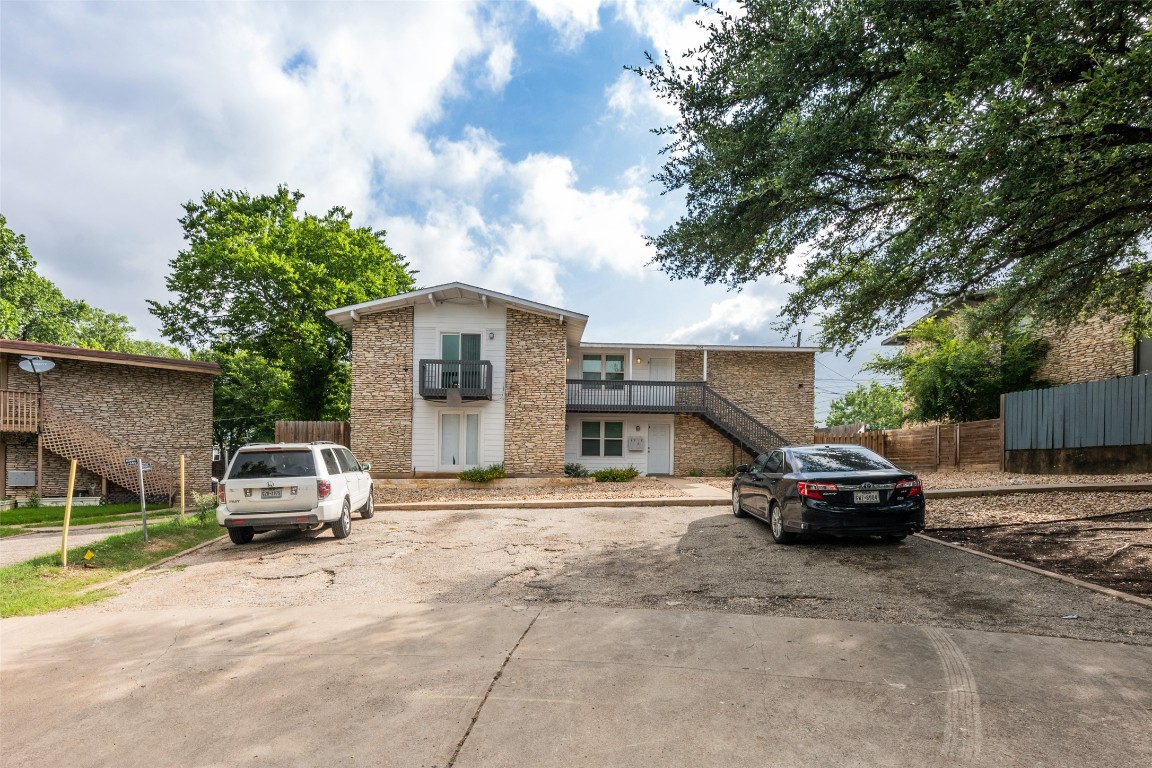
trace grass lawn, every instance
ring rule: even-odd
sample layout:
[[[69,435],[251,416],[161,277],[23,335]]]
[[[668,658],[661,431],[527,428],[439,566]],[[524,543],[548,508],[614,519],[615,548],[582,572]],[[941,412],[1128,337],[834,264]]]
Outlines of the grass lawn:
[[[103,523],[140,524],[140,514],[138,509],[131,513],[92,517],[86,517],[79,520],[72,518],[71,525],[93,525]],[[158,523],[167,521],[172,519],[178,514],[178,510],[161,509],[157,511],[150,510],[148,514],[149,526],[154,521]],[[49,527],[58,527],[62,526],[62,520],[58,521],[29,524],[23,526],[25,530]],[[186,511],[186,516],[191,516]]]
[[[0,526],[0,538],[22,534],[28,532],[25,530],[20,528],[16,528]]]
[[[194,520],[182,524],[171,522],[149,527],[150,541],[145,546],[140,530],[113,536],[90,545],[69,549],[69,567],[61,570],[57,553],[0,569],[0,617],[41,614],[62,608],[95,602],[114,593],[106,589],[79,594],[84,588],[113,578],[119,574],[147,566],[203,542],[219,537],[224,531],[212,520],[203,526]],[[89,548],[96,554],[92,561],[96,568],[85,568],[83,555]]]
[[[53,524],[62,525],[65,507],[61,506],[43,506],[34,508],[28,507],[20,507],[16,509],[0,511],[0,525]],[[93,518],[113,519],[118,515],[134,513],[139,514],[139,503],[126,503],[95,506],[73,506],[71,514],[71,521],[74,525],[102,521]],[[169,509],[169,504],[147,504],[148,511]]]

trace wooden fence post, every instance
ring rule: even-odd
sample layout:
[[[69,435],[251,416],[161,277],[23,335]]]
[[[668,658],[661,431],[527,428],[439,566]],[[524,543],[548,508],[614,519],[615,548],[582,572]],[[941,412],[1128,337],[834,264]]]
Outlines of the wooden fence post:
[[[956,469],[960,469],[961,451],[960,444],[961,440],[960,433],[960,423],[955,424],[954,466]]]
[[[934,467],[935,471],[939,471],[940,459],[940,426],[938,423],[935,428],[935,456]]]
[[[1003,472],[1006,466],[1005,435],[1005,409],[1006,395],[1001,393],[999,401],[999,447],[1000,469]]]

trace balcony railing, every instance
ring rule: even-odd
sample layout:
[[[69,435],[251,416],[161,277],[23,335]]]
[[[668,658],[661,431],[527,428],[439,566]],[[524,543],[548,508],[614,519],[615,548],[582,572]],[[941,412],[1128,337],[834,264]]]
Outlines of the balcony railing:
[[[419,360],[419,395],[426,399],[448,399],[450,391],[457,390],[462,400],[492,399],[492,363],[486,360],[474,361],[448,360]]]
[[[789,443],[782,436],[713,390],[704,382],[664,381],[613,381],[568,379],[567,383],[566,408],[571,412],[628,413],[695,413],[754,454],[764,453]]]
[[[0,432],[37,432],[40,420],[40,394],[33,392],[6,390],[0,390]]]

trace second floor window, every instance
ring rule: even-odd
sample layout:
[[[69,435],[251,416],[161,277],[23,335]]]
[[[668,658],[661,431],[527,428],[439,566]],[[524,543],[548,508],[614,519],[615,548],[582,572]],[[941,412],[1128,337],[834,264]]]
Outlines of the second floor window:
[[[623,381],[625,376],[624,369],[624,355],[603,355],[585,354],[582,359],[582,378],[586,381]]]

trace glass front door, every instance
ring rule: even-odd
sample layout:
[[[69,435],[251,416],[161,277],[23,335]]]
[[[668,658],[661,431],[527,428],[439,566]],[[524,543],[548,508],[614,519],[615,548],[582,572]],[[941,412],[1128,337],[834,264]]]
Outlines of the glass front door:
[[[450,471],[477,466],[479,462],[478,456],[479,434],[479,414],[443,413],[441,417],[440,442],[440,468]]]

